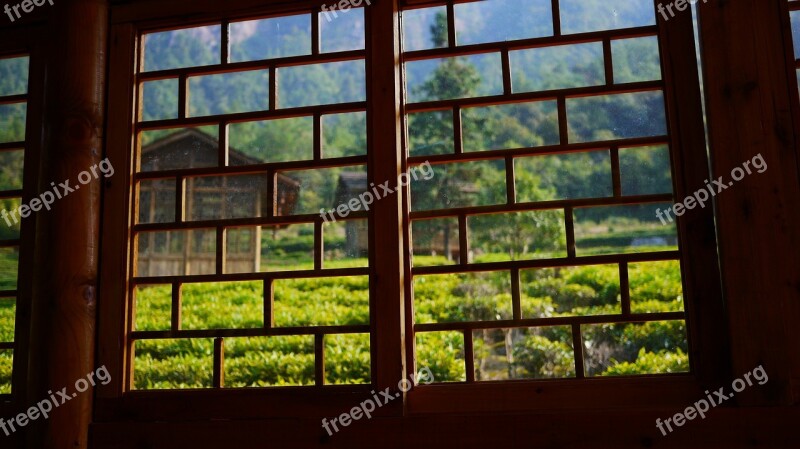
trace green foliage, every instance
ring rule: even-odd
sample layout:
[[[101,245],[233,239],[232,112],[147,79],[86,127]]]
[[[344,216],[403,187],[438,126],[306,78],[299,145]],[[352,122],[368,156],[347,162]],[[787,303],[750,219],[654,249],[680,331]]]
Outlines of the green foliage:
[[[688,371],[689,367],[689,362],[688,355],[683,352],[679,347],[675,352],[661,351],[657,353],[651,352],[646,352],[645,348],[641,348],[635,362],[627,362],[617,363],[611,366],[600,375],[607,376],[624,376],[636,375],[646,373],[675,373]]]

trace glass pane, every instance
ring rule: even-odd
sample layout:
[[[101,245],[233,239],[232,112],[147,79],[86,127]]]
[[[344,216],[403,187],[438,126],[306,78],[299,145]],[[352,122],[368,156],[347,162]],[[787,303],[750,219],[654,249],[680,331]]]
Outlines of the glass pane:
[[[325,372],[325,384],[337,385],[346,384],[369,384],[371,380],[370,339],[370,334],[340,334],[338,335],[328,335],[324,336]]]
[[[357,60],[278,68],[278,108],[289,108],[366,101],[366,91],[365,64],[363,60]]]
[[[161,120],[178,118],[179,102],[178,98],[179,82],[177,78],[168,79],[145,82],[141,84],[142,93],[141,116],[141,121]]]
[[[673,189],[672,185],[671,168],[669,149],[666,145],[657,146],[619,149],[619,155],[622,195],[639,195],[672,193]]]
[[[509,52],[513,91],[517,93],[594,86],[605,84],[604,61],[602,43],[598,42],[580,44],[565,45],[518,50]]]
[[[351,276],[349,277],[294,279],[281,279],[273,281],[274,319],[276,327],[315,326],[369,325],[369,276]]]
[[[488,0],[486,1],[455,4],[454,8],[457,39],[458,45],[466,45],[524,39],[547,36],[551,36],[553,32],[551,0]]]
[[[436,7],[415,9],[407,10],[402,12],[403,47],[403,51],[411,51],[447,47],[449,41],[448,36],[447,14],[445,5]]]
[[[11,240],[20,238],[21,220],[20,212],[21,202],[21,198],[9,198],[7,199],[0,199],[0,217],[2,217],[2,221],[0,221],[0,240]]]
[[[795,59],[800,59],[800,11],[791,11],[790,13],[792,33],[793,39],[793,43]]]
[[[451,331],[445,332],[416,333],[416,355],[417,371],[427,368],[431,371],[434,381],[442,383],[447,382],[464,382],[466,378],[466,373],[464,349],[464,334],[460,332]]]
[[[409,156],[417,156],[443,154],[454,154],[453,110],[446,110],[444,111],[437,111],[414,113],[408,115]]]
[[[311,16],[307,14],[230,23],[230,62],[237,62],[306,55],[311,53]]]
[[[475,55],[412,61],[405,63],[407,102],[411,103],[429,101],[477,97],[502,94],[503,89],[501,57],[499,53],[488,53]]]
[[[269,109],[269,90],[270,82],[268,70],[253,70],[249,71],[191,77],[188,81],[188,115],[193,117],[200,116],[239,113],[267,110]]]
[[[140,172],[146,172],[194,168],[217,167],[219,158],[219,127],[215,125],[183,128],[176,128],[164,130],[145,131],[141,133],[141,161]]]
[[[566,103],[569,131],[569,139],[571,143],[586,142],[666,135],[667,131],[663,93],[658,91],[622,94],[614,94],[598,96],[577,98],[567,98]]]
[[[574,352],[572,348],[572,334],[570,326],[559,326],[555,327],[492,329],[477,330],[473,331],[475,381],[488,381],[526,379],[563,378],[575,376]]]
[[[0,291],[5,291],[16,290],[17,285],[19,258],[19,247],[11,247],[9,248],[0,248]]]
[[[681,270],[679,261],[660,261],[652,262],[629,263],[628,267],[631,307],[632,313],[647,313],[680,312],[684,310]]]
[[[13,150],[11,151],[0,151],[0,191],[9,190],[21,190],[23,186],[24,150]]]
[[[311,223],[282,226],[270,226],[227,229],[227,252],[226,273],[247,273],[279,271],[314,270],[314,227]]]
[[[313,160],[313,116],[291,118],[261,121],[234,123],[229,125],[229,166],[304,160]]]
[[[526,148],[559,144],[559,131],[557,105],[555,101],[536,102],[465,108],[462,113],[462,123],[464,152],[506,149]]]
[[[0,298],[0,342],[13,342],[15,339],[14,333],[15,333],[16,302],[16,298]]]
[[[134,292],[135,308],[134,330],[139,331],[162,331],[171,329],[172,301],[172,285],[141,285],[136,287]]]
[[[366,267],[370,264],[368,258],[369,238],[368,220],[346,220],[333,223],[326,223],[323,227],[324,249],[324,258],[323,265],[325,269]]]
[[[29,62],[29,57],[24,56],[22,57],[0,59],[0,92],[0,96],[9,96],[26,94],[28,90]]]
[[[641,38],[630,39],[612,40],[611,44],[614,78],[615,83],[639,82],[657,80],[661,80],[661,72],[658,39],[655,35]]]
[[[185,186],[187,202],[185,206],[186,219],[190,221],[234,219],[239,218],[252,218],[266,216],[270,206],[267,190],[269,177],[265,175],[233,175],[229,176],[214,176],[187,178]]]
[[[412,231],[413,253],[413,266],[421,266],[450,265],[460,260],[459,233],[458,219],[453,217],[437,219],[413,221],[411,225]]]
[[[0,105],[0,143],[9,142],[20,142],[25,140],[26,130],[26,121],[27,103],[15,103],[11,104]]]
[[[320,15],[319,25],[320,29],[320,49],[322,53],[326,53],[355,50],[363,50],[365,47],[365,33],[364,8],[348,8],[346,9],[336,8],[337,4],[329,10],[324,10]]]
[[[169,179],[147,180],[141,181],[139,185],[139,223],[166,223],[175,222],[176,202],[176,182],[174,178]]]
[[[581,325],[584,344],[584,363],[586,375],[590,377],[628,375],[677,373],[689,371],[688,346],[685,321],[655,321],[646,323]]]
[[[651,0],[607,0],[600,2],[587,2],[583,0],[560,0],[560,8],[562,32],[566,34],[579,33],[654,25],[656,21],[654,5]]]
[[[0,394],[11,394],[12,390],[11,386],[13,366],[13,350],[9,349],[4,350],[0,350]]]
[[[214,329],[234,329],[257,328],[264,327],[264,281],[250,281],[248,282],[231,282],[184,284],[181,290],[181,328],[187,330]]]
[[[224,364],[226,388],[314,385],[315,380],[314,335],[295,335],[291,336],[225,338],[225,359]]]
[[[414,276],[413,287],[416,323],[467,322],[503,320],[512,318],[511,283],[510,273],[504,271],[486,272]]]
[[[656,216],[656,210],[663,210],[669,208],[671,204],[659,203],[650,204],[580,208],[575,209],[575,235],[577,256],[608,254],[637,253],[678,250],[676,223],[662,224]]]
[[[213,384],[213,362],[214,346],[213,339],[162,339],[158,340],[139,340],[134,343],[134,384],[133,389],[138,390],[211,388]]]
[[[411,183],[411,206],[413,211],[501,204],[506,202],[506,186],[505,161],[500,159],[475,162],[464,162],[434,165],[428,169],[429,176]]]
[[[524,319],[546,318],[572,316],[611,315],[621,313],[619,265],[590,265],[572,267],[520,270],[521,311]]]
[[[196,229],[196,230],[177,231],[144,232],[137,235],[137,276],[142,277],[216,274],[216,229]]]
[[[356,112],[352,113],[347,113],[323,115],[321,118],[322,134],[322,152],[324,158],[332,158],[365,155],[367,154],[367,116],[366,112]]]
[[[596,198],[609,197],[613,196],[613,184],[611,170],[610,153],[606,151],[594,151],[590,152],[570,153],[517,158],[514,160],[515,166],[516,198],[518,203],[534,202],[567,199]]]
[[[564,222],[564,210],[549,210],[468,216],[468,221],[471,262],[481,263],[566,257],[566,236]]]
[[[146,34],[144,38],[144,71],[152,71],[208,65],[220,63],[220,25],[215,25]]]
[[[348,204],[369,189],[365,165],[333,168],[285,171],[279,174],[279,179],[285,179],[286,200],[278,203],[287,205],[283,209],[278,211],[278,215],[283,216],[297,214],[319,214],[327,211],[326,217],[330,217],[331,211],[336,208],[334,219],[345,218],[351,211],[361,209],[351,209]]]

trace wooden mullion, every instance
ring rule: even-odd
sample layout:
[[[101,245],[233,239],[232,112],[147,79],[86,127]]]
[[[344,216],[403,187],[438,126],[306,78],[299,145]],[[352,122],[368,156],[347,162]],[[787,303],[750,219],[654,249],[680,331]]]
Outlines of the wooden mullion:
[[[585,377],[584,368],[584,358],[581,324],[572,324],[572,330],[575,370],[576,378],[580,379]]]
[[[615,84],[614,79],[613,60],[613,56],[610,39],[607,38],[603,40],[604,69],[606,81],[606,86],[611,86]]]
[[[511,71],[509,50],[505,49],[501,52],[502,67],[503,75],[503,89],[504,95],[510,95],[513,93],[513,89]]]
[[[16,141],[14,142],[0,142],[0,152],[7,151],[22,150],[26,148],[26,141]]]
[[[216,274],[226,274],[227,250],[227,231],[225,227],[219,226],[216,231]]]
[[[217,337],[214,341],[214,354],[213,377],[213,388],[222,388],[224,385],[224,338]]]
[[[574,210],[573,207],[567,207],[564,209],[565,217],[565,226],[566,238],[567,252],[568,258],[573,259],[576,257],[576,244],[575,237],[574,214],[573,215]]]
[[[512,269],[510,273],[511,273],[511,288],[512,300],[513,320],[522,320],[521,305],[521,295],[520,274],[519,269]]]
[[[181,306],[182,300],[181,287],[181,283],[175,281],[172,285],[171,308],[171,331],[176,332],[181,330]]]
[[[269,110],[274,111],[278,109],[278,72],[276,66],[272,65],[269,68]]]
[[[620,289],[621,305],[621,309],[624,316],[631,316],[631,303],[630,294],[628,262],[624,261],[619,264]]]
[[[230,63],[230,22],[227,20],[222,20],[220,27],[221,31],[220,60],[220,65],[226,65]]]
[[[466,381],[469,383],[475,382],[474,353],[474,344],[472,330],[470,329],[463,330],[465,363]]]
[[[263,323],[265,329],[272,329],[274,326],[274,291],[272,279],[265,279],[263,282],[263,293],[264,297],[263,314]]]
[[[551,0],[551,8],[553,23],[553,36],[561,36],[562,34],[561,26],[560,7],[559,0]]]
[[[311,54],[316,56],[320,54],[321,46],[320,19],[320,14],[321,10],[315,9],[311,15]]]
[[[563,96],[557,98],[557,112],[558,116],[559,136],[559,142],[561,145],[565,145],[569,144],[568,127],[568,120],[566,106],[566,100]]]
[[[181,223],[185,220],[186,186],[186,182],[185,178],[179,176],[174,179],[176,179],[175,186],[175,220],[177,223]],[[155,195],[152,200],[155,201]]]
[[[507,156],[505,160],[506,182],[507,204],[512,205],[516,203],[516,191],[514,158],[511,156]]]
[[[452,49],[453,48],[457,47],[457,37],[456,33],[455,20],[454,5],[452,1],[448,1],[446,8],[447,13],[448,35],[448,48]]]
[[[454,106],[452,109],[453,129],[454,133],[454,151],[455,155],[459,155],[463,154],[464,143],[463,140],[464,136],[463,129],[463,125],[462,108],[459,106]]]
[[[188,105],[190,92],[188,92],[188,77],[184,74],[178,78],[179,87],[178,104],[178,119],[186,119],[189,107]]]
[[[322,146],[324,129],[323,128],[322,119],[322,115],[319,113],[315,113],[313,116],[313,159],[316,161],[321,161],[323,158],[323,150]]]
[[[229,141],[228,122],[221,122],[219,125],[219,137],[218,160],[218,167],[227,167],[229,162]]]
[[[0,105],[4,105],[22,103],[26,103],[28,100],[28,94],[22,94],[18,95],[14,95],[10,96],[0,97]]]
[[[314,270],[323,270],[324,241],[324,229],[322,221],[318,220],[314,222]]]
[[[466,215],[458,215],[459,239],[459,254],[460,264],[464,265],[469,264],[469,241],[467,217]]]
[[[615,146],[611,146],[610,153],[611,167],[612,177],[613,193],[614,197],[622,197],[621,186],[621,172],[619,156],[619,148]]]
[[[215,338],[220,337],[225,338],[258,337],[290,336],[301,335],[332,334],[362,334],[370,332],[369,325],[344,325],[342,326],[331,326],[273,327],[238,329],[182,330],[178,331],[137,331],[131,332],[131,338],[138,340],[204,338]]]
[[[325,383],[325,369],[324,346],[324,340],[325,334],[319,333],[314,334],[315,350],[315,385],[319,387],[323,386]]]
[[[277,176],[276,172],[272,170],[267,170],[267,189],[268,207],[266,215],[266,219],[270,219],[274,217],[276,213],[277,197]]]
[[[497,329],[520,327],[541,327],[588,324],[627,323],[637,323],[663,321],[685,320],[686,316],[683,312],[666,312],[666,313],[632,314],[628,316],[619,315],[606,315],[563,317],[543,318],[512,320],[479,321],[471,322],[453,322],[417,324],[415,329],[419,332],[436,332],[472,330]]]

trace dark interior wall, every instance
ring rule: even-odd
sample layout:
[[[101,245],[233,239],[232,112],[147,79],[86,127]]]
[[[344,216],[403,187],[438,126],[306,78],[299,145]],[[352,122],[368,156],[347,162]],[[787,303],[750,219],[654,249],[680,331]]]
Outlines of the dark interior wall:
[[[583,400],[554,411],[515,408],[502,412],[504,403],[520,403],[500,395],[483,409],[439,414],[416,413],[412,400],[404,417],[383,417],[355,424],[327,440],[318,417],[234,420],[192,418],[171,422],[149,422],[134,416],[109,422],[96,420],[90,425],[92,402],[73,404],[29,433],[29,447],[54,447],[137,448],[275,447],[286,448],[341,447],[355,448],[398,447],[474,448],[496,446],[514,448],[659,447],[690,448],[800,448],[796,427],[800,419],[800,340],[794,332],[800,322],[800,207],[797,134],[800,129],[800,110],[793,66],[788,63],[791,39],[784,0],[710,0],[700,7],[712,172],[719,176],[760,152],[769,165],[769,176],[747,178],[739,189],[730,189],[716,199],[715,215],[729,334],[721,337],[730,345],[730,354],[718,357],[735,377],[761,364],[769,374],[769,384],[747,391],[703,419],[693,421],[664,438],[655,427],[656,418],[667,418],[682,410],[649,402],[653,391],[619,388],[617,395],[626,397],[627,405],[608,409],[603,394],[588,392]],[[82,50],[117,52],[113,39],[91,46],[93,38],[106,35],[103,2],[76,0],[55,0],[56,6],[41,6],[12,25],[0,15],[0,36],[7,39],[32,34],[55,49],[47,59],[47,95],[44,113],[46,132],[42,173],[52,173],[54,165],[75,164],[81,169],[102,150],[105,117],[97,98],[107,99],[105,84],[106,62],[103,58],[67,59],[62,56]],[[32,358],[30,391],[23,401],[0,410],[7,417],[57,385],[68,385],[92,366],[94,324],[92,287],[96,285],[97,256],[75,249],[100,246],[99,233],[93,231],[99,211],[99,192],[89,192],[64,212],[39,225],[36,241],[46,245],[36,256],[43,260],[50,254],[60,254],[61,263],[45,264],[36,274],[68,288],[56,291],[40,290],[33,296],[40,312],[31,333],[39,356]],[[72,92],[78,105],[94,105],[93,130],[75,142],[64,141],[64,107],[58,93],[72,84],[84,86]],[[122,24],[144,5],[151,7],[151,17],[173,17],[187,5],[185,1],[111,2],[110,19]],[[78,329],[53,330],[52,324],[69,316],[47,307],[51,303],[77,306]],[[226,7],[218,2],[204,0],[191,3],[198,14],[212,14]],[[528,396],[546,401],[552,387],[542,385]],[[247,0],[237,5],[245,10],[265,3]],[[77,284],[69,275],[82,266],[84,275]],[[686,406],[700,393],[688,390]],[[0,440],[0,447],[13,447],[11,440]],[[71,239],[75,232],[86,237],[84,241]],[[67,359],[52,354],[76,354]],[[60,225],[77,222],[71,229]],[[63,351],[70,346],[76,353]]]

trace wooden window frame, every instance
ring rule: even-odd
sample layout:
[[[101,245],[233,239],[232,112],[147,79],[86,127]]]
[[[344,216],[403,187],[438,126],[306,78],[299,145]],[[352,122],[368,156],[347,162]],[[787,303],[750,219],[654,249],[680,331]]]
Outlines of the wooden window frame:
[[[381,216],[381,226],[370,225],[370,294],[373,385],[362,386],[170,391],[126,391],[125,382],[132,374],[126,359],[129,353],[127,311],[128,277],[133,254],[128,239],[134,218],[127,213],[133,200],[135,104],[134,100],[134,65],[138,52],[138,36],[145,30],[187,26],[245,18],[305,12],[319,9],[321,1],[273,1],[237,0],[222,5],[211,1],[136,2],[111,8],[108,99],[107,154],[117,172],[113,181],[105,186],[101,256],[100,296],[106,300],[99,314],[98,365],[108,366],[113,382],[97,388],[95,418],[99,423],[134,417],[144,420],[242,419],[247,418],[334,416],[360,402],[372,390],[394,389],[413,367],[413,335],[410,256],[407,241],[409,230],[409,191],[375,202],[373,216]],[[646,407],[684,408],[709,388],[721,385],[731,369],[718,265],[713,210],[709,207],[678,221],[682,265],[692,372],[688,374],[615,378],[501,382],[420,386],[405,394],[403,401],[380,408],[374,415],[384,417],[447,412],[550,411],[564,410],[631,409]],[[375,0],[366,10],[366,40],[369,180],[377,184],[394,180],[409,167],[402,142],[404,137],[398,0]],[[694,43],[691,13],[655,25],[660,40],[671,151],[676,173],[674,199],[686,197],[709,177],[696,61]],[[543,45],[558,41],[559,36],[531,40]],[[376,242],[380,242],[380,257],[375,257]],[[413,1],[414,5],[447,3]],[[582,38],[597,39],[589,32]]]

